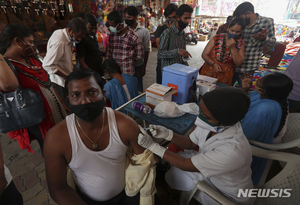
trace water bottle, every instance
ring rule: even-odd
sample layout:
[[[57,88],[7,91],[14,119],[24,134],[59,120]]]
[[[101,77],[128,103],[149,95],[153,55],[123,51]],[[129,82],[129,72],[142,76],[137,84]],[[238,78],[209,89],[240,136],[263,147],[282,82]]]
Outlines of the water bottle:
[[[132,107],[141,111],[145,113],[146,114],[152,114],[155,112],[147,105],[145,105],[137,101],[136,101],[132,103]]]

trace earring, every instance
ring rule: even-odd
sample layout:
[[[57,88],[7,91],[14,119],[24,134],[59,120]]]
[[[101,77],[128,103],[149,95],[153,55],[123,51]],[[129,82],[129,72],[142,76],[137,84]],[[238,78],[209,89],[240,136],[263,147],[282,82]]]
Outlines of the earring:
[[[22,47],[18,46],[18,48],[21,48],[19,49],[23,50]]]

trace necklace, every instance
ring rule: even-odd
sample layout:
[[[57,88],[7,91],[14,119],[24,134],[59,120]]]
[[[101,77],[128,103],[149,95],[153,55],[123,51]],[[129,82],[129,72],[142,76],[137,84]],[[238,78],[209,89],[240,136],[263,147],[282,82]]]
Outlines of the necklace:
[[[92,141],[85,132],[80,125],[76,117],[76,122],[81,131],[82,131],[87,138],[92,144],[92,148],[95,149],[96,149],[98,145],[97,146],[97,142],[100,138],[100,137],[102,134],[104,126],[104,121],[105,111],[103,114],[103,119],[102,128],[99,136],[95,142]]]
[[[8,60],[22,65],[30,69],[37,71],[41,70],[42,68],[35,65],[31,65],[33,64],[26,58],[25,60],[27,64],[24,63],[10,58],[7,58]]]

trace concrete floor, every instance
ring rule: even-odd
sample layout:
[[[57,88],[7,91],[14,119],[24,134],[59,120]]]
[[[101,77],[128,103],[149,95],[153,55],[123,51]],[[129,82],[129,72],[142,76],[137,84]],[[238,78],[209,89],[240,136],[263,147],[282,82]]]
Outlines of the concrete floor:
[[[28,153],[27,150],[21,150],[16,140],[9,139],[8,134],[0,134],[0,140],[2,147],[4,159],[4,162],[11,172],[15,184],[18,189],[22,194],[24,202],[24,205],[41,205],[56,204],[49,195],[47,187],[45,172],[45,165],[43,157],[41,155],[38,143],[35,141],[31,142],[34,153]],[[152,52],[150,53],[149,60],[147,66],[147,71],[144,77],[144,90],[156,81],[156,75],[157,49],[153,48]],[[203,42],[199,41],[197,45],[187,45],[187,50],[191,53],[192,59],[188,62],[190,66],[200,68],[204,62],[201,56],[203,50],[207,42]]]

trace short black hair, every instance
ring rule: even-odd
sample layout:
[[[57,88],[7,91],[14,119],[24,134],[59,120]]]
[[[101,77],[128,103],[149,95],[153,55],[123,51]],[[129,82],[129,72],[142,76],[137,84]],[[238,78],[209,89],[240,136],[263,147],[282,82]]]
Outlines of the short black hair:
[[[235,25],[239,25],[243,28],[241,29],[244,30],[246,26],[245,21],[246,20],[241,17],[236,17],[238,18],[234,18],[230,24],[228,28],[229,28]]]
[[[178,9],[176,13],[180,18],[183,14],[184,15],[185,12],[192,13],[193,13],[193,9],[190,5],[184,4],[182,4]]]
[[[68,96],[68,86],[69,82],[73,81],[74,80],[78,80],[93,76],[96,80],[101,89],[102,90],[103,90],[104,84],[104,82],[100,75],[98,73],[91,69],[77,69],[68,75],[65,81],[65,91]]]
[[[124,13],[126,13],[131,16],[135,16],[134,17],[138,16],[139,13],[137,8],[134,6],[127,6],[129,7],[125,8]]]
[[[84,12],[80,12],[76,17],[84,19],[85,15],[85,13]]]
[[[174,11],[177,12],[178,8],[178,6],[174,4],[170,4],[165,8],[164,15],[166,17],[167,17],[173,13]]]
[[[105,60],[103,64],[103,65],[104,70],[106,70],[110,73],[117,73],[122,74],[120,66],[114,59],[110,58],[109,58]]]
[[[233,13],[234,18],[235,17],[238,17],[244,14],[249,11],[253,13],[254,13],[254,5],[253,7],[252,3],[248,2],[244,2],[242,3],[237,7]]]
[[[119,11],[115,10],[111,12],[107,15],[107,20],[112,21],[117,24],[119,23],[123,23],[123,17],[121,13]]]
[[[233,18],[233,16],[228,16],[227,19],[228,22],[230,18]]]
[[[86,14],[84,17],[85,23],[88,24],[88,23],[92,26],[97,26],[98,21],[97,21],[96,17],[92,14]]]
[[[83,21],[79,18],[74,18],[68,23],[67,28],[70,28],[73,32],[78,33],[80,32],[85,35],[87,33],[87,29],[84,21]]]

